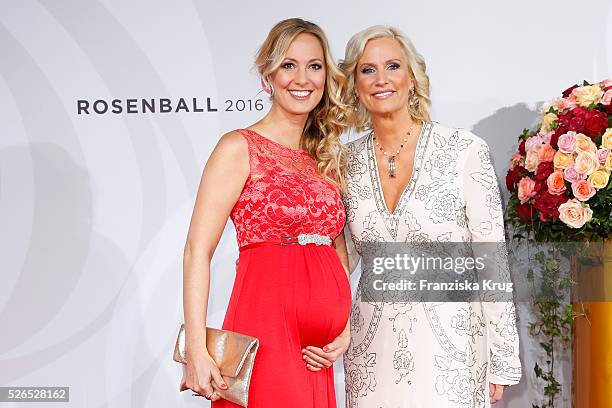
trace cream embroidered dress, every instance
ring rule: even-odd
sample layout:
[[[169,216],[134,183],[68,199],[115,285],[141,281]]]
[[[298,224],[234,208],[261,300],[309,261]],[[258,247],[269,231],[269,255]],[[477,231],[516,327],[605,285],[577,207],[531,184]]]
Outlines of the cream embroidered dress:
[[[346,378],[347,406],[351,408],[456,408],[489,407],[489,382],[506,385],[517,384],[521,376],[515,308],[513,302],[445,302],[368,303],[360,301],[360,287],[358,287],[351,314],[351,345],[344,358]],[[376,163],[374,143],[370,134],[349,143],[348,191],[345,199],[350,235],[359,254],[363,242],[505,242],[501,200],[487,145],[483,140],[466,130],[448,128],[436,123],[424,123],[417,143],[412,177],[401,197],[394,213],[389,212],[384,201]],[[495,272],[501,280],[510,280],[505,247],[500,243]]]

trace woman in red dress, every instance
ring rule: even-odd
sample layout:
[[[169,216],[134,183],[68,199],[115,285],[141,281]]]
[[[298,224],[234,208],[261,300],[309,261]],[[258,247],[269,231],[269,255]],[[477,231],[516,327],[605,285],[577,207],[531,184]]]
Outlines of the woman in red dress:
[[[186,337],[186,386],[199,394],[214,401],[215,408],[236,407],[233,403],[220,399],[213,389],[211,381],[221,388],[227,387],[205,347],[205,331],[211,258],[229,216],[235,224],[240,252],[236,277],[223,328],[259,338],[260,344],[252,374],[248,407],[261,408],[286,407],[296,408],[336,407],[332,368],[316,372],[308,371],[301,352],[306,346],[324,347],[331,353],[342,354],[349,344],[348,317],[350,312],[351,294],[347,274],[348,259],[342,231],[345,221],[345,213],[340,197],[346,165],[346,153],[339,140],[347,112],[339,97],[346,80],[334,65],[324,33],[315,24],[299,19],[289,19],[279,23],[273,28],[259,51],[256,62],[265,90],[272,96],[272,107],[266,116],[248,128],[227,133],[219,141],[205,167],[196,200],[184,253],[184,305]]]

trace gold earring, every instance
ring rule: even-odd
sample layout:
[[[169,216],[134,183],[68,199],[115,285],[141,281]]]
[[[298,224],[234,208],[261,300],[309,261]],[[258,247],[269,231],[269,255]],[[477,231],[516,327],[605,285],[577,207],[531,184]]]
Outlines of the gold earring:
[[[417,95],[414,87],[412,87],[410,91],[409,102],[409,106],[414,110],[418,109],[419,103],[419,99]]]

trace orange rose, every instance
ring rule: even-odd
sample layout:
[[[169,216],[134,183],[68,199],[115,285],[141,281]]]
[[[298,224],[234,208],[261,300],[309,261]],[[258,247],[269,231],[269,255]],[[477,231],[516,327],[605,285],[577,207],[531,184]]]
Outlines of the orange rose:
[[[558,170],[551,173],[547,179],[547,184],[548,190],[550,194],[559,195],[563,194],[567,190],[565,184],[563,172]]]
[[[586,201],[595,195],[596,191],[592,184],[587,180],[581,180],[576,182],[572,183],[572,191],[575,197],[576,198],[581,201]]]
[[[536,194],[534,190],[535,185],[535,181],[528,177],[523,177],[518,184],[518,197],[521,203],[523,204]]]
[[[540,162],[545,162],[552,161],[554,157],[555,153],[555,150],[549,145],[551,144],[543,144],[539,150],[538,151],[538,158]]]

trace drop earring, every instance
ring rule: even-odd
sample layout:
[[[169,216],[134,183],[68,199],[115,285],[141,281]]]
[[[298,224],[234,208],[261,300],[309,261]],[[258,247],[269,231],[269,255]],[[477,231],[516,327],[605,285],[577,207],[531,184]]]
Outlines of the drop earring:
[[[271,96],[269,97],[272,97],[274,93],[274,89],[272,85],[266,80],[262,77],[260,82],[263,90]]]
[[[419,104],[419,100],[415,90],[414,86],[413,86],[410,91],[409,101],[409,105],[411,109],[415,110],[418,109]]]

